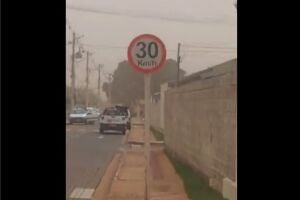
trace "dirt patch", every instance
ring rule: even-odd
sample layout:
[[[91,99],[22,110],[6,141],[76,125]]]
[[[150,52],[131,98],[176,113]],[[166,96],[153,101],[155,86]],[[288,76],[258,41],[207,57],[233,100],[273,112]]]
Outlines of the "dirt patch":
[[[160,180],[164,177],[163,176],[161,172],[161,169],[158,157],[159,156],[159,152],[151,152],[150,159],[151,175],[153,180]]]
[[[145,180],[145,168],[144,166],[138,167],[131,167],[126,166],[122,167],[118,175],[118,180],[123,180],[125,181],[130,180],[128,181],[135,180]]]
[[[145,193],[145,182],[143,181],[125,181],[115,180],[112,185],[110,193],[108,197],[108,199],[144,199]]]
[[[145,166],[146,164],[145,155],[144,157],[144,152],[142,151],[138,152],[130,152],[130,153],[128,152],[125,159],[124,164],[127,166],[137,166],[135,167],[141,166]]]
[[[154,199],[160,200],[163,199],[182,199],[187,200],[186,194],[184,188],[184,186],[181,180],[177,174],[174,168],[170,162],[170,161],[164,153],[163,151],[156,151],[151,153],[150,162],[151,172],[151,176],[152,178],[150,182],[150,192],[151,200]]]

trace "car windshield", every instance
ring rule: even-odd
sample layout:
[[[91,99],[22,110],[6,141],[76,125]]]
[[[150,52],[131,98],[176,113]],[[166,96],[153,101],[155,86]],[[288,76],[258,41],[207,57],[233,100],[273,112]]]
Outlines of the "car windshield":
[[[86,113],[86,110],[80,110],[82,109],[78,110],[75,110],[71,113],[76,114],[82,114]]]

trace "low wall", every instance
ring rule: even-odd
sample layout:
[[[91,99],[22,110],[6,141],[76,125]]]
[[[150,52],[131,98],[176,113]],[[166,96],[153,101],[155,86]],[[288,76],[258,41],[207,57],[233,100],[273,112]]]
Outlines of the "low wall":
[[[235,59],[222,64],[194,74],[181,81],[180,87],[167,90],[165,94],[164,111],[164,126],[165,142],[168,149],[172,151],[191,166],[205,175],[209,178],[210,185],[217,190],[222,192],[224,179],[226,178],[234,182],[236,181],[236,155],[237,117],[237,63]]]

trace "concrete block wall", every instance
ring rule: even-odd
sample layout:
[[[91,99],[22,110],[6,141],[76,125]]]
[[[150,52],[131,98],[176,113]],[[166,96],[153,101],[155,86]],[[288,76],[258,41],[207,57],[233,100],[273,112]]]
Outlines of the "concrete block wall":
[[[161,100],[156,101],[158,102],[152,101],[151,100],[150,111],[151,111],[150,114],[150,125],[155,128],[155,129],[160,130],[160,120],[161,116],[160,114]]]
[[[164,131],[165,119],[164,121],[165,117],[165,94],[168,89],[169,89],[169,84],[167,83],[165,83],[161,85],[160,90],[160,128],[162,131],[162,132]]]
[[[212,187],[221,192],[223,191],[223,180],[226,178],[234,182],[236,181],[236,160],[237,100],[237,68],[235,59],[204,71],[199,78],[183,84],[178,88],[170,89],[165,92],[164,113],[164,126],[165,142],[168,148],[194,168],[207,176]]]
[[[169,87],[169,83],[163,83],[160,88],[160,92],[158,101],[154,101],[152,97],[151,106],[151,111],[150,122],[151,126],[155,128],[163,133],[164,131],[164,124],[165,124],[164,120],[165,114],[164,115],[165,97],[165,93],[168,89]]]

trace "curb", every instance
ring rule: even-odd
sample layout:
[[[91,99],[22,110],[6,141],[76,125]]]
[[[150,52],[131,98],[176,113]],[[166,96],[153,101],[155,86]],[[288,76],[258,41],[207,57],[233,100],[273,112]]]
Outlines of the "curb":
[[[121,153],[117,153],[113,158],[106,170],[102,178],[93,195],[91,199],[92,200],[105,200],[106,197],[109,192],[110,187],[112,183],[114,177],[119,165],[121,156]]]
[[[131,125],[136,126],[144,126],[144,123],[134,123]]]
[[[127,130],[126,133],[122,139],[121,144],[123,145],[127,143],[129,135],[129,130]]]
[[[145,142],[143,141],[128,141],[128,144],[131,144],[144,145]],[[151,140],[150,145],[163,145],[166,144],[162,141],[152,141]],[[128,140],[128,135],[127,138]]]

